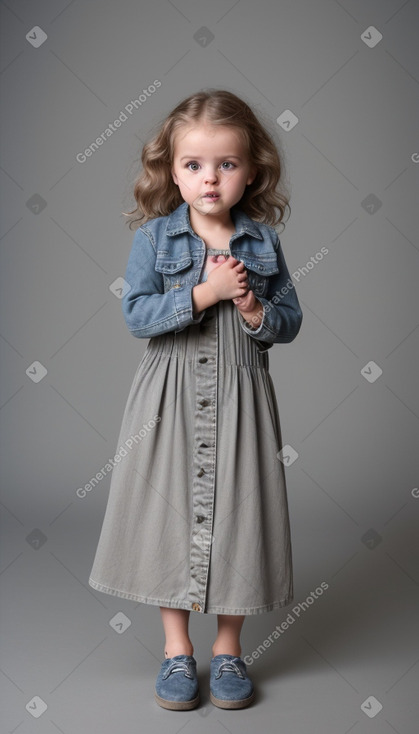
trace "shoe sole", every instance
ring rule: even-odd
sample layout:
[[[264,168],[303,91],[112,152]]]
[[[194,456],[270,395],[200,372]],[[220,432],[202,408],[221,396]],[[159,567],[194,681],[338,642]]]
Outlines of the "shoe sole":
[[[195,698],[188,701],[179,701],[167,700],[160,697],[155,690],[154,696],[157,703],[161,706],[166,709],[173,710],[189,710],[195,708],[199,703],[200,698],[198,694]]]
[[[255,693],[254,690],[249,697],[245,699],[234,700],[218,699],[210,692],[210,699],[213,704],[218,707],[225,709],[238,709],[243,708],[247,706],[252,703],[255,697]]]

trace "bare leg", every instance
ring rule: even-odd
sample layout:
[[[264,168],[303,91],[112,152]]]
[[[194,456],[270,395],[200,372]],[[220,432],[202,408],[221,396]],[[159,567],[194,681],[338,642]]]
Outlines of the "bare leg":
[[[165,658],[170,658],[180,654],[193,655],[194,648],[190,639],[188,630],[190,611],[181,609],[169,608],[160,607],[161,615],[165,633]]]
[[[246,615],[229,615],[217,614],[218,624],[218,634],[216,639],[212,648],[212,653],[213,657],[219,654],[228,654],[236,656],[241,656],[241,650],[240,637],[242,626]]]

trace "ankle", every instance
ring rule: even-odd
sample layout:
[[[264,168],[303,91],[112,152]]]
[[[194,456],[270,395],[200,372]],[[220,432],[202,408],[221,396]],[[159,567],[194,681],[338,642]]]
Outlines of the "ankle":
[[[212,648],[212,657],[222,654],[227,654],[239,657],[241,656],[241,648],[240,644],[233,645],[229,644],[215,644]]]
[[[166,643],[164,650],[164,654],[166,659],[174,657],[181,654],[186,655],[193,655],[194,648],[191,642],[179,643]]]

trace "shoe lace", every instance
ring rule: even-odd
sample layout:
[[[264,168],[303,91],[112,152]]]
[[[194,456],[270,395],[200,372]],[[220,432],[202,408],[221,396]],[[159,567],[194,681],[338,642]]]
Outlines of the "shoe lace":
[[[190,668],[192,662],[186,661],[175,661],[170,664],[164,674],[163,678],[166,679],[171,673],[176,672],[184,672],[184,675],[189,678],[193,678],[193,674]]]
[[[221,662],[216,675],[217,680],[220,677],[223,671],[228,671],[236,673],[240,678],[244,679],[245,677],[242,671],[236,663],[228,659],[226,659]]]

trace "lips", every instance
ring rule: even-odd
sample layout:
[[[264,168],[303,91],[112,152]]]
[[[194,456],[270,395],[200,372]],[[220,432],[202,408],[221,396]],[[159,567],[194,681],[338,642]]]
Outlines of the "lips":
[[[204,196],[204,198],[219,198],[219,194],[216,192],[207,192]]]

